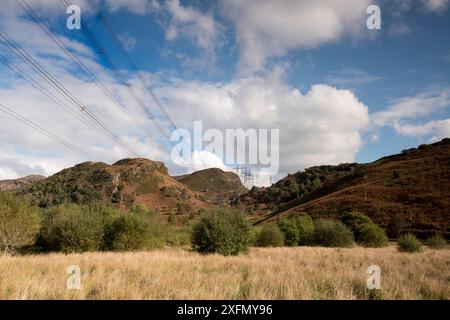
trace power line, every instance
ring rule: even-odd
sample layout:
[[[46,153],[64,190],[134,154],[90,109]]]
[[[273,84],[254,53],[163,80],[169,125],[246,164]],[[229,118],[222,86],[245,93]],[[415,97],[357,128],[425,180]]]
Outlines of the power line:
[[[121,71],[114,64],[104,48],[99,44],[99,42],[95,36],[90,30],[88,25],[81,19],[81,24],[83,32],[88,36],[94,45],[99,54],[103,56],[106,62],[112,70],[115,76],[127,89],[131,95],[135,98],[138,103],[143,109],[146,114],[148,119],[152,121],[165,138],[170,141],[170,138],[167,134],[159,124],[156,119],[151,112],[146,106],[142,99],[138,96],[132,87],[125,79],[125,77]],[[68,6],[72,5],[69,0],[60,0],[64,6]]]
[[[102,83],[98,80],[95,76],[76,54],[72,53],[68,47],[62,42],[60,38],[55,35],[50,29],[48,25],[44,22],[28,4],[25,0],[16,0],[16,2],[29,17],[46,33],[48,37],[54,41],[59,48],[71,59],[73,63],[81,69],[113,102],[129,117],[129,119],[136,123],[137,126],[147,134],[154,140],[152,136],[150,131],[146,129],[142,123],[130,112],[127,109],[117,97]]]
[[[105,28],[118,47],[119,47],[123,55],[127,60],[127,61],[136,73],[138,77],[151,96],[156,105],[157,105],[171,125],[173,130],[177,128],[177,127],[171,118],[168,114],[160,101],[152,89],[148,82],[143,76],[136,64],[131,57],[127,51],[117,37],[112,27],[106,14],[103,14],[96,4],[94,0],[88,0],[92,8],[97,11],[97,14],[103,24],[104,24]]]
[[[31,120],[19,114],[11,109],[0,103],[0,110],[19,121],[36,130],[40,132],[50,138],[56,141],[75,152],[85,157],[99,161],[96,157],[87,152],[84,151],[80,148],[61,138],[49,131],[37,124]]]
[[[0,61],[8,68],[26,81],[30,84],[36,89],[46,96],[56,104],[71,114],[73,117],[82,122],[87,126],[102,135],[106,136],[104,132],[101,131],[90,122],[86,119],[81,116],[76,112],[69,107],[65,102],[60,99],[55,95],[49,91],[43,86],[32,78],[26,75],[26,73],[22,71],[19,67],[13,64],[4,56],[0,54]]]
[[[23,49],[3,31],[0,28],[0,36],[6,42],[2,42],[8,47],[20,58],[28,65],[37,72],[39,76],[52,86],[56,90],[67,99],[82,112],[88,116],[92,123],[102,131],[106,132],[111,140],[119,145],[129,152],[139,157],[138,153],[131,147],[121,140],[111,129],[86,107],[83,103],[52,76],[35,60]]]

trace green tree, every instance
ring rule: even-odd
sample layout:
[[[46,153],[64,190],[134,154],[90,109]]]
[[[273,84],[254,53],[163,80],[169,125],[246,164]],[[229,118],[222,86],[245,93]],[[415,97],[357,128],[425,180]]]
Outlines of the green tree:
[[[358,212],[350,212],[342,215],[341,221],[352,231],[355,241],[360,245],[367,247],[382,247],[388,245],[388,239],[383,229],[377,225],[368,217]]]
[[[374,223],[362,223],[356,227],[353,233],[356,243],[365,247],[384,247],[388,245],[388,239],[383,229]]]
[[[93,204],[80,206],[75,204],[52,207],[46,212],[42,229],[40,234],[41,242],[47,249],[65,252],[75,252],[94,251],[101,250],[104,245],[104,236],[107,226],[111,224],[115,216],[120,215],[119,211],[107,207],[101,204]]]
[[[285,244],[289,246],[306,245],[311,243],[313,237],[314,231],[314,224],[312,219],[310,216],[303,214],[297,214],[285,218],[281,218],[278,223],[280,230],[284,233],[285,237]]]
[[[315,221],[315,225],[314,242],[315,244],[327,247],[348,247],[352,246],[354,242],[352,233],[343,223],[330,220],[318,219],[320,220]]]
[[[368,217],[356,211],[352,212],[349,212],[344,214],[341,218],[342,223],[344,223],[349,229],[353,231],[356,230],[357,226],[364,223],[373,223],[373,221]]]
[[[256,240],[256,245],[260,247],[279,247],[284,245],[284,235],[283,233],[276,224],[270,223],[269,224],[265,224],[259,232],[258,232]]]
[[[286,218],[281,218],[278,222],[279,229],[283,232],[285,240],[285,245],[290,246],[297,246],[299,243],[300,238],[299,231],[296,225],[292,219]]]
[[[235,255],[247,250],[252,241],[251,228],[246,216],[240,211],[234,209],[222,208],[215,208],[209,210],[198,219],[198,221],[194,224],[191,239],[192,245],[195,251],[202,253],[219,253],[225,255]]]
[[[32,245],[35,243],[40,227],[40,223],[41,221],[38,209],[22,199],[17,198],[10,194],[0,193],[0,249],[5,252],[10,253],[21,248]]]
[[[110,250],[121,251],[128,251],[157,248],[163,246],[164,242],[163,235],[164,226],[155,219],[147,214],[139,213],[122,213],[119,217],[115,219],[106,232],[105,239],[106,248]]]

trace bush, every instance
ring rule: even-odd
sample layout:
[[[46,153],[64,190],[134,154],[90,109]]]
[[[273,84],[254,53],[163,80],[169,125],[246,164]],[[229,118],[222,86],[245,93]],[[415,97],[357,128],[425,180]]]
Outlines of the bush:
[[[240,252],[247,250],[252,241],[251,230],[251,226],[248,222],[246,217],[242,212],[230,209],[222,208],[216,208],[210,210],[205,214],[200,217],[193,227],[191,240],[194,250],[201,253],[219,253],[225,255],[236,255]]]
[[[341,222],[345,224],[353,233],[359,225],[366,223],[373,223],[373,221],[368,217],[356,211],[354,212],[345,213],[341,218]]]
[[[40,241],[47,249],[65,252],[77,252],[101,250],[104,245],[104,233],[107,225],[111,224],[114,216],[118,214],[115,210],[100,204],[95,204],[80,206],[74,204],[51,208],[46,214],[40,236]]]
[[[276,224],[267,224],[262,227],[262,228],[257,235],[256,244],[257,246],[262,247],[276,247],[283,246],[284,244],[284,234]]]
[[[356,243],[365,247],[384,247],[388,245],[388,239],[383,229],[374,223],[363,223],[358,225],[353,233]]]
[[[436,249],[440,249],[444,248],[447,244],[446,240],[440,235],[434,235],[427,239],[427,245],[431,248]]]
[[[383,229],[377,225],[368,217],[358,212],[351,212],[343,215],[341,221],[352,231],[355,241],[360,245],[367,247],[382,247],[388,245],[388,239]]]
[[[307,215],[302,214],[298,214],[287,218],[283,218],[279,220],[278,224],[280,229],[284,234],[285,238],[285,244],[289,246],[306,245],[311,243],[313,238],[314,230],[314,224],[311,217]]]
[[[288,218],[281,218],[278,223],[279,229],[283,232],[284,236],[284,241],[285,245],[290,246],[297,246],[300,238],[299,231],[293,220],[292,220]]]
[[[35,243],[40,227],[40,217],[38,208],[32,206],[20,199],[8,194],[0,193],[0,250],[9,253],[21,248],[32,245]]]
[[[421,251],[422,244],[421,243],[414,235],[410,234],[406,234],[402,236],[401,236],[399,240],[398,241],[398,247],[400,251],[407,252],[417,252]]]
[[[191,243],[190,239],[191,235],[191,228],[188,226],[178,226],[168,225],[164,232],[165,236],[165,241],[167,245],[172,246],[178,247],[185,246],[189,246]]]
[[[105,236],[106,249],[118,251],[128,251],[161,247],[164,243],[162,225],[148,214],[136,213],[122,213],[121,216],[114,220],[114,221],[108,229]]]
[[[350,247],[353,243],[353,237],[352,233],[343,223],[330,220],[319,219],[315,223],[314,242],[315,244],[327,247]]]
[[[299,240],[298,245],[304,245],[311,244],[312,242],[313,237],[314,233],[314,225],[313,221],[311,217],[307,215],[297,215],[292,218],[299,232]]]

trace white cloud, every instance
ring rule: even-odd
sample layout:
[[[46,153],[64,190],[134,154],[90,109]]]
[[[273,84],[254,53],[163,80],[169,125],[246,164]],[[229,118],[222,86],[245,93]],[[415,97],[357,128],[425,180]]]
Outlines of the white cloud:
[[[426,10],[432,12],[441,13],[445,11],[448,7],[450,2],[450,0],[421,0],[421,1],[423,5]]]
[[[257,71],[263,68],[267,59],[271,57],[277,57],[285,55],[290,49],[303,48],[315,48],[322,44],[337,41],[347,34],[356,35],[366,29],[365,21],[367,17],[366,10],[371,1],[367,0],[343,0],[339,1],[329,0],[282,1],[276,0],[230,0],[222,2],[223,14],[235,24],[237,42],[239,43],[241,51],[240,65],[242,70],[249,72]]]
[[[392,127],[398,134],[411,137],[419,138],[428,137],[430,141],[436,141],[450,136],[450,119],[442,120],[433,120],[423,123],[417,123],[417,119],[428,118],[435,113],[449,107],[450,105],[450,88],[442,87],[435,87],[423,91],[415,95],[393,100],[391,104],[385,110],[371,114],[372,125],[376,135],[376,130],[381,127],[386,126]]]
[[[372,113],[372,121],[375,126],[380,126],[393,125],[401,120],[412,119],[422,116],[426,116],[431,114],[440,109],[450,106],[450,88],[445,88],[438,87],[434,88],[428,89],[414,96],[410,96],[392,100],[390,105],[385,110],[378,112]]]
[[[353,161],[362,143],[360,133],[364,131],[369,123],[368,110],[350,90],[341,90],[322,84],[314,85],[305,95],[297,89],[288,85],[283,81],[282,72],[277,68],[266,78],[253,76],[225,83],[205,83],[178,79],[159,88],[158,93],[165,101],[167,106],[177,114],[185,114],[182,119],[178,118],[180,127],[192,128],[194,120],[202,120],[204,128],[216,128],[220,130],[241,128],[245,130],[251,128],[265,128],[280,129],[280,170],[284,173],[296,171],[312,165]]]
[[[229,170],[225,165],[222,160],[216,154],[203,150],[199,151],[195,150],[197,151],[192,152],[192,157],[189,161],[185,161],[188,159],[181,158],[173,159],[176,164],[182,167],[186,168],[188,173],[192,173],[192,172],[209,168],[218,168],[224,170]]]
[[[137,41],[135,37],[127,34],[119,34],[118,37],[126,51],[128,51],[129,52],[134,50],[137,44]]]
[[[165,3],[164,9],[169,15],[169,21],[166,27],[166,39],[172,41],[180,37],[186,37],[188,38],[201,48],[211,51],[213,51],[218,42],[220,35],[220,30],[221,26],[217,23],[212,15],[207,13],[203,13],[193,7],[181,5],[179,0],[171,0]]]
[[[444,138],[450,137],[450,119],[443,120],[435,120],[422,124],[416,125],[399,123],[394,126],[396,131],[401,134],[406,136],[417,137],[429,137],[430,142],[438,141]]]
[[[354,87],[369,83],[375,81],[382,80],[383,78],[379,76],[375,76],[368,73],[362,70],[347,67],[340,70],[333,71],[329,75],[325,77],[326,82],[334,85],[350,87]]]

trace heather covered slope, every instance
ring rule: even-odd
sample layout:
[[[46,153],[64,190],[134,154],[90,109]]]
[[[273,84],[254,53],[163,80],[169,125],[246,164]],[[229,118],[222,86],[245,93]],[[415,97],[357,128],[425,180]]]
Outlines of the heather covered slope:
[[[327,217],[336,217],[350,210],[355,210],[365,213],[377,223],[388,230],[396,223],[402,221],[404,231],[410,231],[423,236],[438,232],[448,235],[450,231],[450,139],[446,139],[430,145],[422,145],[417,148],[405,150],[400,154],[382,158],[377,161],[358,167],[355,171],[315,189],[301,199],[288,203],[274,214],[264,217],[272,219],[279,214],[285,215],[305,212],[314,216]]]
[[[71,202],[81,204],[86,204],[95,201],[103,201],[121,207],[128,207],[134,203],[141,204],[164,214],[177,213],[187,215],[208,205],[198,198],[198,194],[190,190],[184,185],[168,175],[167,169],[162,162],[145,159],[123,159],[111,165],[99,162],[89,162],[81,163],[73,167],[65,169],[31,186],[19,191],[19,193],[28,196],[35,203],[42,207]]]

